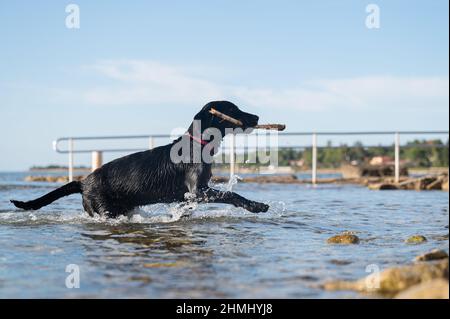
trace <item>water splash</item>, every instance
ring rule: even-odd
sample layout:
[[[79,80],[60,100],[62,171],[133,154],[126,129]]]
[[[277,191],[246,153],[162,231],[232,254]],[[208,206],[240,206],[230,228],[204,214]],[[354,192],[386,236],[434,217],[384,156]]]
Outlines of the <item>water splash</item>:
[[[226,188],[226,190],[231,192],[233,188],[233,186],[237,184],[239,181],[243,179],[239,176],[235,174],[233,174],[230,178],[228,184]]]
[[[25,226],[32,225],[73,224],[102,224],[114,226],[122,224],[148,224],[171,223],[183,221],[193,221],[206,219],[225,218],[252,218],[266,219],[282,217],[287,211],[285,203],[281,201],[268,201],[267,204],[271,207],[267,213],[255,214],[249,212],[244,209],[224,204],[199,204],[193,200],[188,202],[169,204],[157,204],[139,207],[128,214],[114,218],[109,218],[105,216],[95,215],[91,217],[86,212],[78,210],[50,211],[38,211],[33,213],[16,211],[4,212],[0,214],[0,225],[21,225]]]

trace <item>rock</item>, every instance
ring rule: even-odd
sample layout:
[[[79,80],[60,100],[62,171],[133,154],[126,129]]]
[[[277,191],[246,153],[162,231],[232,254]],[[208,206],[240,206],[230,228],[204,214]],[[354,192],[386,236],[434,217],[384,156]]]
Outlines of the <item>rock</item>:
[[[358,178],[362,177],[361,167],[360,166],[352,165],[348,165],[342,164],[340,170],[341,168],[341,173],[344,179],[345,178]]]
[[[345,233],[343,234],[337,235],[329,238],[327,241],[328,244],[359,244],[360,240],[359,239],[356,235]]]
[[[179,267],[180,265],[180,263],[174,262],[171,262],[167,263],[145,263],[143,266],[143,267],[148,268],[166,268]]]
[[[443,178],[441,177],[439,178],[438,178],[434,181],[426,185],[425,189],[428,190],[442,190]]]
[[[409,244],[417,244],[422,243],[427,241],[427,238],[425,236],[419,235],[414,235],[410,237],[405,241],[405,242]]]
[[[328,261],[332,264],[340,266],[344,266],[348,265],[352,263],[353,262],[349,260],[345,260],[332,259],[332,260]]]
[[[418,256],[413,260],[418,261],[425,261],[438,260],[448,258],[448,254],[445,251],[441,250],[435,249],[427,253]]]
[[[395,299],[449,299],[449,284],[448,280],[442,279],[435,279],[433,280],[416,285],[401,292],[395,296]]]
[[[442,184],[442,189],[443,191],[447,191],[448,193],[449,189],[449,184],[448,177],[446,181],[445,179],[444,182]]]
[[[448,187],[448,174],[442,174],[437,176],[435,175],[424,176],[419,178],[414,178],[408,179],[398,184],[397,183],[398,189],[409,190],[414,190],[418,191],[425,190],[445,190],[445,187]],[[445,185],[447,182],[447,186]]]
[[[350,178],[373,177],[382,177],[382,178],[390,176],[394,176],[395,172],[395,168],[393,164],[373,164],[351,165],[347,165],[343,164],[341,167],[341,172],[344,178]],[[408,169],[404,166],[400,166],[400,176],[408,176]]]
[[[440,261],[424,263],[420,263],[406,266],[390,268],[378,273],[373,273],[366,277],[356,281],[336,281],[328,282],[323,285],[323,288],[327,290],[352,290],[362,292],[378,293],[387,296],[393,296],[399,292],[418,284],[430,281],[434,279],[448,279],[448,258]]]
[[[444,234],[446,235],[442,235],[434,236],[433,239],[439,241],[444,241],[449,240],[449,234]]]
[[[396,190],[399,188],[395,185],[390,183],[371,183],[373,184],[368,184],[368,188],[371,190]]]
[[[432,185],[436,182],[437,178],[438,177],[424,177],[419,179],[415,182],[415,190],[419,191],[422,190],[427,190],[428,185]]]
[[[69,179],[68,180],[68,176],[26,176],[24,181],[31,182],[41,182],[60,183],[67,183]],[[76,181],[80,181],[86,177],[87,176],[81,176],[77,175],[72,178]]]
[[[268,176],[262,175],[264,176],[247,177],[243,179],[243,182],[248,183],[275,183],[288,184],[292,184],[299,183],[297,176],[293,175],[286,175],[272,176]]]
[[[144,263],[143,266],[145,268],[179,268],[186,267],[190,265],[189,262],[180,260],[181,261],[167,262],[162,262],[148,263]]]
[[[148,284],[152,282],[153,280],[148,276],[132,276],[127,279],[130,281],[135,281],[140,282],[144,284]]]
[[[246,177],[238,180],[239,182],[246,183],[270,183],[291,184],[298,184],[302,182],[294,175],[261,175],[263,176]],[[224,176],[213,176],[211,180],[215,183],[227,183],[229,180],[229,178]]]

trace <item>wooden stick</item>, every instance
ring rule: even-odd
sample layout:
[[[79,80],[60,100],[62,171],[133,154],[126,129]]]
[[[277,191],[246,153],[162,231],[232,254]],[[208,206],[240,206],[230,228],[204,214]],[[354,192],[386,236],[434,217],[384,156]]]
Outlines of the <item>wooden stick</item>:
[[[241,121],[222,113],[218,111],[213,108],[211,108],[209,112],[210,113],[222,119],[232,123],[238,126],[243,126],[243,124]],[[263,124],[261,125],[257,125],[253,128],[258,129],[274,130],[283,131],[286,127],[286,125],[282,124]]]
[[[210,113],[222,119],[230,122],[238,126],[243,126],[243,123],[240,121],[222,113],[218,111],[213,108],[211,108],[209,112]]]
[[[257,125],[253,128],[258,129],[275,130],[281,131],[285,130],[286,126],[287,125],[281,124],[264,124],[260,125]]]

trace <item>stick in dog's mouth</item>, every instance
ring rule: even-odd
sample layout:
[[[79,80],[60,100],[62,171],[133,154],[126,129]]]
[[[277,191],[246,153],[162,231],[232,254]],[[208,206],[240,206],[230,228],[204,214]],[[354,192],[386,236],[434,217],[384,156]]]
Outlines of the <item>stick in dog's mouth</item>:
[[[210,113],[213,115],[218,117],[222,119],[223,120],[225,120],[238,126],[243,126],[243,123],[239,120],[235,119],[232,117],[222,113],[218,111],[213,108],[211,108],[209,112]]]
[[[253,128],[258,129],[274,130],[281,131],[285,130],[286,126],[287,125],[281,124],[260,124],[262,125],[257,125]]]
[[[236,125],[239,126],[243,126],[243,124],[241,121],[222,113],[218,111],[213,108],[211,108],[209,112],[211,114]],[[260,125],[257,125],[252,128],[259,129],[274,130],[283,131],[286,127],[286,125],[282,124],[264,124]]]

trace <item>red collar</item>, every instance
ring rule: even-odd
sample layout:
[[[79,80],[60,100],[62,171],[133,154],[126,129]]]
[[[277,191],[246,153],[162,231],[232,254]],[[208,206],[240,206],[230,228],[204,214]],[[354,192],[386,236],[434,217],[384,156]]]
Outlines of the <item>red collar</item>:
[[[201,144],[202,145],[207,145],[208,143],[208,142],[203,140],[200,138],[198,138],[192,135],[188,132],[185,134],[187,135],[193,140]]]

